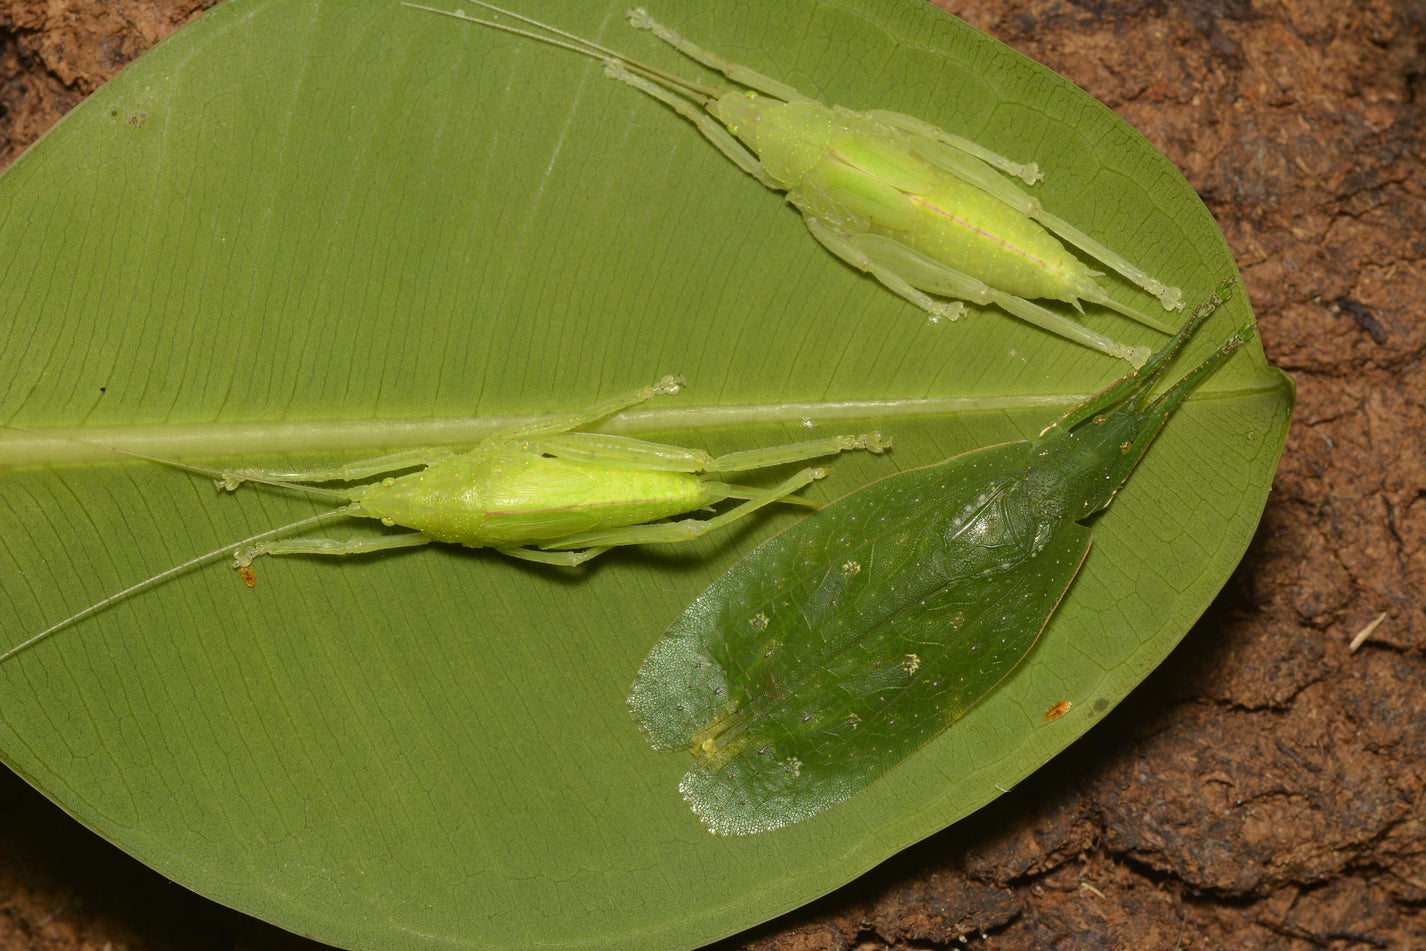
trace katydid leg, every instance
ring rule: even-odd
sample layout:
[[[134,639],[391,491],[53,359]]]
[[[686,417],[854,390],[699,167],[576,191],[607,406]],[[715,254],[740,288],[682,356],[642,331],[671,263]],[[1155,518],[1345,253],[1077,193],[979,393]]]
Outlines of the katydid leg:
[[[562,434],[528,442],[524,448],[567,460],[615,468],[691,473],[729,473],[804,461],[821,456],[860,449],[879,454],[891,446],[891,440],[876,432],[853,436],[843,435],[779,446],[730,453],[716,458],[702,451],[614,435],[583,433]]]
[[[608,61],[605,67],[606,76],[631,86],[666,104],[681,116],[693,123],[709,142],[743,171],[756,179],[767,188],[778,191],[785,191],[785,186],[772,179],[765,171],[759,159],[730,133],[724,123],[697,106],[633,72],[618,62]]]
[[[876,454],[881,454],[892,445],[891,439],[878,432],[873,432],[856,436],[842,435],[778,446],[728,453],[715,458],[710,473],[732,473],[802,461],[822,456],[860,449]]]
[[[685,382],[681,376],[667,375],[657,383],[597,403],[582,411],[543,417],[537,420],[494,433],[484,440],[485,444],[510,441],[550,434],[561,433],[580,428],[639,405],[659,395],[673,395],[680,391]]]
[[[1028,185],[1034,185],[1044,177],[1036,163],[1019,163],[963,137],[954,135],[915,117],[887,110],[871,109],[863,113],[903,132],[932,140],[976,158],[1005,173],[1020,179]]]
[[[677,521],[609,529],[569,536],[542,547],[555,550],[581,548],[588,546],[603,547],[657,543],[675,543],[692,541],[711,531],[743,518],[768,505],[783,499],[826,474],[827,469],[809,468],[800,471],[776,486],[754,496],[731,510],[707,519],[681,519]]]
[[[451,449],[423,448],[409,450],[344,464],[340,466],[292,471],[285,471],[257,468],[223,470],[216,482],[220,489],[234,491],[244,482],[255,481],[259,482],[316,483],[335,481],[351,482],[412,468],[428,467],[451,457],[454,453]]]
[[[812,236],[833,254],[851,266],[870,274],[891,291],[921,309],[931,314],[933,321],[943,319],[956,320],[966,312],[965,306],[958,302],[939,301],[920,291],[909,282],[889,268],[885,267],[841,232],[825,224],[816,217],[805,217],[805,222]]]
[[[234,551],[234,567],[247,567],[255,558],[265,555],[296,555],[347,556],[394,549],[424,546],[435,540],[421,532],[406,533],[350,538],[345,540],[324,538],[297,538],[266,541]]]
[[[825,237],[812,227],[813,234],[838,256],[869,273],[895,292],[914,303],[920,302],[902,291],[901,286],[912,288],[914,293],[932,301],[923,291],[984,305],[994,303],[1035,326],[1114,357],[1127,360],[1136,366],[1141,365],[1148,354],[1147,348],[1131,348],[1037,304],[993,288],[984,282],[951,267],[901,242],[876,234],[866,233],[845,237],[828,229]]]
[[[629,23],[636,29],[646,30],[684,55],[720,73],[738,84],[788,102],[813,101],[795,88],[696,45],[673,30],[654,21],[644,9],[636,8],[628,12]]]
[[[912,139],[912,148],[919,157],[987,193],[1018,213],[1037,221],[1057,237],[1111,269],[1159,299],[1164,309],[1182,309],[1181,290],[1164,284],[1070,223],[1044,209],[1039,199],[997,174],[984,163],[998,166],[994,160],[986,158],[979,147],[965,148],[942,137]],[[1161,332],[1172,333],[1177,329],[1160,320],[1111,302],[1113,309]],[[898,126],[891,113],[877,112],[877,117],[909,133],[916,133],[926,124],[906,116]],[[1106,304],[1106,300],[1087,299],[1094,303]],[[1007,161],[993,153],[987,153],[995,159]]]
[[[580,551],[550,551],[520,547],[497,549],[501,554],[524,561],[546,565],[568,567],[578,566],[608,551],[608,546],[593,547]]]
[[[1181,288],[1169,286],[1149,275],[1123,257],[1089,236],[1063,219],[1040,208],[1031,216],[1069,244],[1099,261],[1157,298],[1165,309],[1181,310],[1183,305]],[[1127,312],[1110,300],[1092,302],[1107,305],[1133,319],[1139,320],[1147,315]],[[1140,320],[1158,330],[1160,322]],[[1173,328],[1164,323],[1165,332],[1172,332]]]

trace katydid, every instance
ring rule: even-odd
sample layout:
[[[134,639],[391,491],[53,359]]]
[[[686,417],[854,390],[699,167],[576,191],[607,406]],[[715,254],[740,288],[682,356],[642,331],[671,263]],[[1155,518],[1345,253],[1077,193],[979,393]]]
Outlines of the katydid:
[[[581,412],[553,415],[491,434],[469,453],[443,449],[412,450],[330,468],[286,472],[267,469],[211,469],[110,447],[106,449],[212,478],[220,490],[235,491],[244,481],[300,491],[346,504],[329,512],[281,526],[196,557],[101,600],[0,654],[0,662],[79,620],[191,568],[229,554],[248,587],[257,583],[250,562],[262,555],[350,555],[443,542],[496,550],[509,557],[556,566],[577,566],[617,546],[691,541],[778,501],[817,506],[792,494],[826,474],[825,468],[804,468],[770,488],[762,489],[723,481],[724,476],[859,449],[881,454],[892,444],[878,432],[821,439],[713,456],[701,451],[621,436],[576,431],[660,395],[677,394],[685,382],[681,377],[667,376],[655,384],[598,403]],[[294,530],[337,517],[371,518],[412,531],[346,539],[288,537]],[[668,519],[710,507],[726,499],[742,500],[737,506],[707,518]],[[354,481],[420,467],[418,471],[341,489],[310,484]],[[0,422],[0,427],[49,436],[29,427]]]
[[[666,104],[692,123],[726,157],[769,189],[785,192],[816,240],[843,261],[873,276],[896,294],[926,311],[933,321],[965,314],[964,300],[980,306],[993,305],[1040,328],[1140,366],[1150,349],[1126,346],[1032,300],[1061,300],[1082,311],[1082,302],[1099,305],[1167,334],[1174,327],[1110,296],[1094,271],[1065,247],[1066,243],[1158,298],[1165,310],[1181,309],[1181,290],[1163,283],[1067,221],[1045,210],[1037,199],[1006,177],[1013,176],[1032,186],[1042,177],[1035,163],[1019,163],[916,118],[887,110],[856,111],[823,105],[790,86],[699,47],[636,8],[627,14],[633,27],[649,31],[687,57],[726,76],[739,87],[710,86],[679,77],[532,18],[477,0],[473,4],[526,25],[529,29],[412,3],[403,5],[528,38],[603,62],[606,74]]]
[[[815,815],[863,789],[964,715],[1022,662],[1046,627],[1088,554],[1094,530],[1081,522],[1110,505],[1170,416],[1201,383],[1253,334],[1251,325],[1242,327],[1205,361],[1155,399],[1150,390],[1183,345],[1223,299],[1224,284],[1144,367],[1072,409],[1035,439],[975,450],[938,464],[889,476],[833,502],[761,545],[699,596],[652,649],[633,682],[629,710],[654,749],[691,751],[697,759],[679,789],[708,829],[720,835],[768,831]],[[1067,699],[1045,713],[1047,722],[1071,709]]]

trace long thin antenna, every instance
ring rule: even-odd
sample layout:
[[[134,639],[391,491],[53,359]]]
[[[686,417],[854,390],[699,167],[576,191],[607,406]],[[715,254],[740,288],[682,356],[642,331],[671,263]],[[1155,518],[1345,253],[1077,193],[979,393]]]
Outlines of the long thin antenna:
[[[254,543],[326,520],[347,514],[346,508],[340,508],[274,528],[192,558],[105,598],[42,631],[0,655],[0,664],[24,650],[57,632],[117,602],[150,588],[168,578]]]
[[[472,17],[459,10],[451,11],[402,0],[402,6],[482,26],[556,47],[602,62],[616,62],[633,72],[639,73],[671,90],[678,90],[689,98],[702,98],[701,106],[720,95],[720,89],[703,85],[634,59],[585,38],[515,12],[478,0],[468,0],[477,6],[524,23],[554,35],[547,36],[496,21]]]

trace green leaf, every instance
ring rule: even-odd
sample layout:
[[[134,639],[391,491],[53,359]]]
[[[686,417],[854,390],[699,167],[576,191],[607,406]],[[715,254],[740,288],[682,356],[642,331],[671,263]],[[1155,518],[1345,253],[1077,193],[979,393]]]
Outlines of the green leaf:
[[[669,111],[604,78],[598,64],[388,4],[229,0],[153,51],[81,106],[0,180],[0,420],[121,438],[158,455],[301,463],[478,435],[489,423],[450,427],[451,418],[572,409],[678,371],[691,387],[631,422],[633,431],[718,452],[803,438],[807,418],[823,433],[883,428],[898,440],[891,457],[846,456],[810,495],[827,499],[887,473],[1033,433],[1125,368],[991,311],[940,327],[815,246],[796,213],[733,167]],[[630,681],[647,649],[699,590],[796,513],[780,512],[688,547],[618,551],[579,571],[554,571],[477,551],[430,549],[342,561],[259,560],[253,591],[219,563],[198,568],[106,609],[7,661],[0,670],[0,754],[11,767],[95,831],[182,884],[245,912],[337,945],[394,948],[566,945],[619,948],[693,947],[816,897],[996,797],[1098,720],[1175,646],[1233,570],[1257,524],[1285,436],[1293,390],[1256,347],[1236,357],[1176,416],[1096,530],[1087,564],[1028,662],[958,725],[852,801],[786,831],[734,840],[708,836],[675,791],[688,760],[650,751],[623,708]],[[921,2],[892,0],[755,4],[669,0],[654,12],[710,47],[833,103],[908,112],[1042,167],[1044,204],[1199,299],[1235,270],[1226,244],[1187,182],[1137,134],[1069,84]],[[0,614],[9,644],[182,560],[320,509],[320,503],[252,488],[219,498],[206,480],[145,462],[75,462],[74,446],[5,438],[0,483]],[[685,73],[676,56],[624,25],[620,3],[548,4],[563,26]],[[1206,353],[1250,314],[1241,296],[1206,325],[1184,363]],[[1162,344],[1162,336],[1092,309],[1085,322],[1130,343]],[[1064,698],[1075,705],[1052,723],[1040,714]]]

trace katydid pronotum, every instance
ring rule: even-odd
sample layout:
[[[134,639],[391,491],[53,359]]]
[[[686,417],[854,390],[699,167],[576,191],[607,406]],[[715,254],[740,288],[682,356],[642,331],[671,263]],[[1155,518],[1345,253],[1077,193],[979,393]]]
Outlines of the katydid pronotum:
[[[768,489],[722,481],[724,476],[859,449],[880,454],[892,445],[880,432],[837,436],[716,456],[700,451],[627,437],[575,431],[658,396],[678,393],[685,381],[669,375],[655,384],[597,403],[584,411],[548,416],[489,435],[474,450],[416,449],[328,468],[297,471],[262,469],[212,469],[117,449],[111,451],[212,478],[220,490],[233,491],[246,482],[296,490],[345,504],[334,510],[281,526],[196,557],[113,594],[38,633],[0,655],[0,662],[79,620],[187,570],[230,554],[249,587],[257,581],[249,566],[261,555],[350,555],[443,542],[496,550],[514,558],[555,566],[577,566],[617,546],[691,541],[778,501],[818,507],[792,494],[828,473],[825,468],[804,468]],[[296,530],[338,517],[370,518],[411,531],[345,539],[288,537]],[[706,518],[669,519],[711,507],[726,499],[742,500],[735,507]],[[411,469],[416,471],[342,489],[316,484],[357,481]],[[0,422],[0,427],[46,436],[52,435],[29,427]]]
[[[687,80],[535,19],[477,0],[474,5],[526,25],[529,29],[412,3],[403,5],[539,41],[603,62],[606,74],[666,104],[692,123],[727,158],[768,188],[785,192],[816,240],[843,261],[870,274],[895,293],[929,313],[933,321],[964,315],[966,302],[995,306],[1040,328],[1140,366],[1150,348],[1126,346],[1032,300],[1060,300],[1082,311],[1082,303],[1098,304],[1167,334],[1175,328],[1112,297],[1091,269],[1064,246],[1068,244],[1158,298],[1165,310],[1181,309],[1181,290],[1163,283],[1067,221],[1051,213],[1007,175],[1033,186],[1042,176],[1035,163],[1019,163],[916,118],[887,110],[856,111],[823,105],[786,84],[699,47],[637,8],[627,14],[633,27],[649,31],[687,57],[726,76],[739,87],[711,86]]]
[[[863,789],[960,718],[1000,683],[1029,654],[1088,556],[1094,529],[1081,522],[1110,505],[1170,416],[1200,384],[1254,333],[1251,324],[1242,327],[1208,358],[1157,397],[1152,388],[1192,334],[1224,299],[1225,283],[1143,367],[1072,409],[1036,438],[979,449],[930,466],[893,474],[839,499],[765,542],[710,586],[655,644],[637,674],[629,700],[630,711],[654,749],[691,751],[697,759],[679,789],[710,832],[735,835],[769,831],[813,816]],[[1071,709],[1066,699],[1043,715],[1049,722]]]

